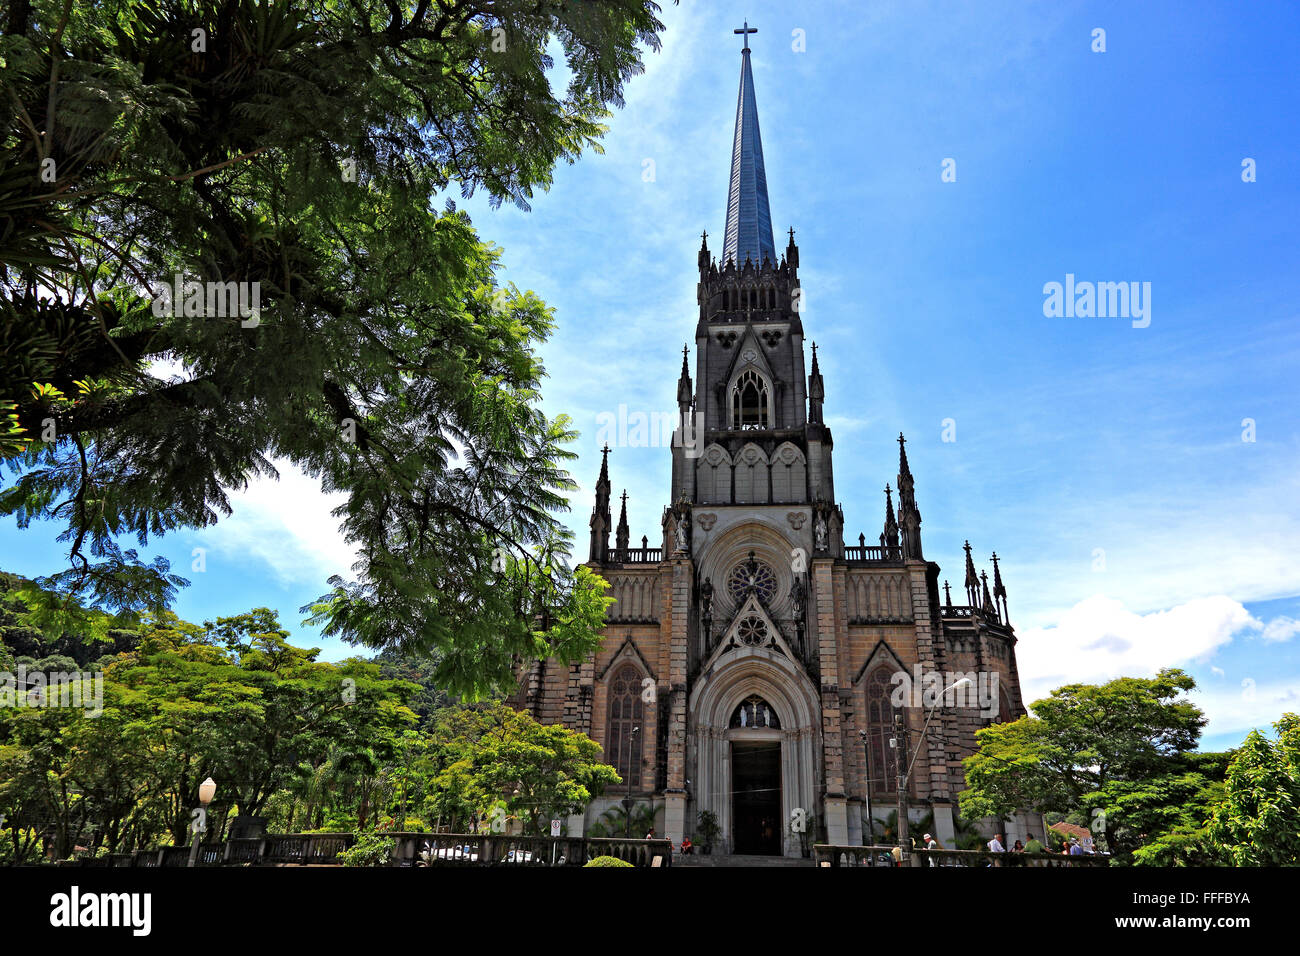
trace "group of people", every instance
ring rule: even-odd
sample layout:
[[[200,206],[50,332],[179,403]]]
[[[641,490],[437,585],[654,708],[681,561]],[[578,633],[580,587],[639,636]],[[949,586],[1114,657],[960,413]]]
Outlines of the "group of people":
[[[1016,840],[1012,848],[1008,852],[1002,842],[1003,835],[999,833],[995,835],[993,839],[988,842],[987,846],[990,852],[1003,852],[1036,854],[1083,855],[1090,853],[1078,841],[1077,837],[1071,837],[1067,840],[1062,837],[1059,851],[1053,849],[1037,840],[1033,834],[1028,834],[1028,843],[1022,844],[1021,840]]]
[[[987,844],[987,849],[993,853],[1027,854],[1032,855],[1040,854],[1083,855],[1090,852],[1080,845],[1077,838],[1062,839],[1059,851],[1054,850],[1038,840],[1032,833],[1028,834],[1028,843],[1023,843],[1018,838],[1008,851],[1003,842],[1003,834],[997,833]],[[925,850],[940,850],[945,848],[929,833],[924,833],[921,846]],[[892,852],[895,865],[901,866],[901,848],[895,847]],[[929,866],[937,866],[934,858],[929,858]]]

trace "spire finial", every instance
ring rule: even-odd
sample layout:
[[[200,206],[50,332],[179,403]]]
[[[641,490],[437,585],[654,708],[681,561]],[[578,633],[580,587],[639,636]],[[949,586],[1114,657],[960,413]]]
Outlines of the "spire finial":
[[[1007,607],[1007,593],[1000,572],[998,555],[993,551],[992,560],[994,568],[994,580],[993,595],[995,607],[1000,610],[1000,619],[1005,623],[1009,623],[1009,611]]]
[[[910,488],[905,486],[911,481],[911,474],[905,447],[906,439],[901,431],[897,440],[900,447],[900,472],[898,480],[899,484],[900,495],[910,493]]]
[[[965,576],[964,585],[967,592],[968,602],[972,607],[978,605],[978,593],[979,579],[973,562],[969,540],[964,542],[965,562]]]
[[[683,359],[681,371],[679,378],[677,397],[680,411],[684,417],[693,401],[691,378],[689,368],[689,356],[688,345],[683,345]]]
[[[742,29],[735,29],[732,33],[743,36],[744,46],[741,53],[749,53],[750,49],[748,45],[748,35],[757,33],[757,28],[749,28],[746,20]]]
[[[622,503],[620,517],[616,530],[616,549],[622,557],[617,558],[623,561],[628,560],[625,556],[629,547],[629,531],[626,504],[628,495],[624,488],[621,497]]]
[[[897,550],[900,546],[899,527],[895,517],[890,487],[888,483],[884,489],[886,496],[886,517],[883,532],[881,536],[882,546]]]

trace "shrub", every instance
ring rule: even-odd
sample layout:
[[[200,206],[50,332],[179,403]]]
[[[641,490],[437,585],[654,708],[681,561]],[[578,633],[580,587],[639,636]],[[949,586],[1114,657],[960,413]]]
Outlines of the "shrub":
[[[600,856],[592,859],[583,866],[588,867],[621,867],[632,868],[633,864],[627,862],[612,856]]]
[[[391,857],[396,841],[389,837],[377,832],[358,834],[356,841],[352,847],[339,853],[338,860],[343,866],[370,867],[385,866],[391,862]]]

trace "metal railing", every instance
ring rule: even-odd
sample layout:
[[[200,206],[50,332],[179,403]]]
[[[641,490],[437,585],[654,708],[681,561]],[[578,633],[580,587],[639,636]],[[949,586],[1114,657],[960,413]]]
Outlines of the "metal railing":
[[[997,853],[986,850],[927,850],[918,848],[910,851],[902,865],[918,867],[1070,867],[1109,866],[1109,857],[1101,855],[1075,855],[1048,853]],[[855,846],[818,844],[813,847],[815,861],[819,867],[895,866],[892,855],[894,847],[885,845]]]
[[[433,866],[471,864],[487,865],[580,866],[599,856],[611,856],[638,867],[669,867],[672,861],[672,844],[667,840],[505,835],[399,833],[392,835],[398,840],[393,855],[395,866]]]
[[[672,843],[665,839],[636,839],[402,832],[385,834],[394,841],[390,865],[401,867],[464,865],[515,866],[581,866],[598,856],[611,856],[639,867],[669,867],[672,862]],[[355,844],[354,833],[299,833],[227,840],[223,842],[200,844],[197,860],[198,866],[307,865],[338,865],[338,854]],[[100,867],[188,867],[189,846],[172,846],[74,861],[68,865]]]

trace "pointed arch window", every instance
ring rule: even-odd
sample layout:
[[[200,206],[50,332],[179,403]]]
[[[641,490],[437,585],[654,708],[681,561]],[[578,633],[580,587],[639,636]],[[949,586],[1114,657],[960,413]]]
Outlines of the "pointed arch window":
[[[732,389],[732,417],[733,427],[744,429],[756,429],[769,427],[769,388],[767,383],[754,369],[747,369],[737,380]]]
[[[893,728],[894,710],[891,703],[893,687],[890,678],[890,667],[880,666],[873,671],[866,682],[866,692],[868,780],[871,792],[882,794],[896,793],[898,766],[898,749],[889,745],[894,733]]]
[[[607,758],[623,779],[623,785],[640,790],[643,746],[646,731],[641,693],[642,674],[630,664],[619,669],[609,687],[609,699],[607,733]]]

